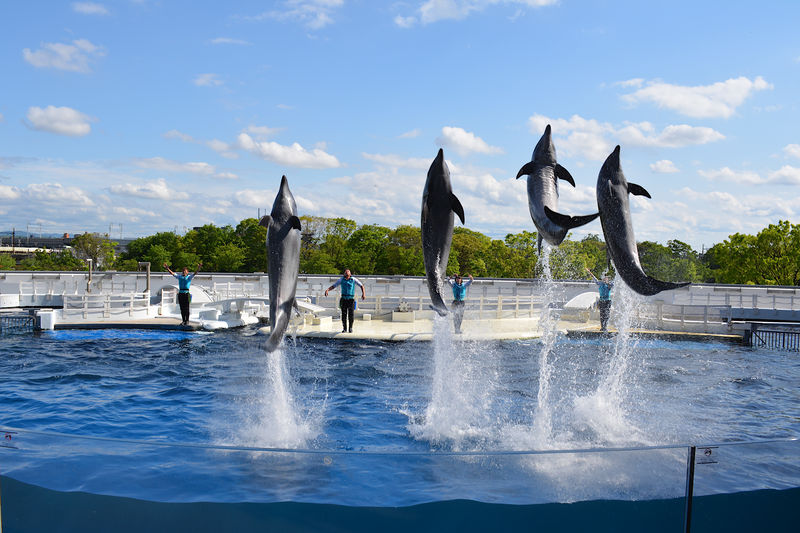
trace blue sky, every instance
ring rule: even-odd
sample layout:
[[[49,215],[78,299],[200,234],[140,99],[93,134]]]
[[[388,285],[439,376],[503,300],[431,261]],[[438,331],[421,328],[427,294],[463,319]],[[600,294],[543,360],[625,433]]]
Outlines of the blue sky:
[[[559,161],[575,177],[577,188],[561,183],[560,211],[571,214],[596,212],[595,185],[602,161],[619,143],[625,175],[651,192],[652,199],[631,198],[637,240],[684,240],[700,251],[736,232],[753,233],[780,219],[800,223],[800,40],[797,36],[800,3],[727,1],[654,3],[637,1],[443,0],[384,2],[361,0],[309,0],[220,2],[120,0],[101,2],[3,2],[0,41],[0,229],[51,233],[95,231],[133,237],[207,224],[230,225],[271,207],[282,174],[287,176],[301,215],[346,216],[360,223],[417,224],[427,168],[441,146],[450,167],[454,191],[464,205],[467,227],[497,237],[534,228],[528,212],[524,179],[514,180],[548,123],[552,125]],[[571,238],[602,232],[597,221],[574,231]]]

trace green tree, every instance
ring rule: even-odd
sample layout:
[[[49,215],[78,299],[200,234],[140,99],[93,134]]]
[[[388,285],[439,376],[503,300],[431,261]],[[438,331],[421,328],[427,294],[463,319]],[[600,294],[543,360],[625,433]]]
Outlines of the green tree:
[[[248,218],[240,221],[235,230],[236,235],[238,236],[245,254],[241,270],[247,272],[266,272],[268,268],[268,258],[266,246],[267,228],[259,225],[259,221],[254,218]]]
[[[393,275],[410,275],[421,276],[425,274],[420,230],[418,226],[402,225],[389,232],[383,254],[379,257],[379,261],[375,268],[377,272]]]
[[[785,220],[770,225],[755,236],[739,234],[732,235],[722,243],[713,247],[713,256],[719,267],[714,274],[718,282],[726,283],[780,285],[797,285],[800,280],[800,225],[794,225]]]
[[[105,236],[95,233],[84,233],[74,237],[71,244],[75,256],[82,260],[92,259],[93,263],[93,269],[100,270],[112,268],[116,258],[114,248],[118,244],[109,240],[107,233]]]
[[[451,249],[451,256],[455,250],[455,254],[461,272],[453,272],[453,274],[471,274],[474,276],[487,276],[487,268],[485,258],[490,247],[492,239],[480,233],[463,227],[455,227]]]
[[[16,260],[9,254],[4,253],[0,255],[0,270],[14,270],[16,267]]]
[[[244,250],[236,244],[231,242],[220,246],[216,248],[211,258],[216,271],[221,272],[237,272],[244,263],[246,254]]]
[[[346,267],[357,273],[364,275],[377,274],[376,265],[380,264],[381,256],[385,250],[391,230],[386,227],[375,225],[363,225],[352,233],[347,240],[345,258]]]

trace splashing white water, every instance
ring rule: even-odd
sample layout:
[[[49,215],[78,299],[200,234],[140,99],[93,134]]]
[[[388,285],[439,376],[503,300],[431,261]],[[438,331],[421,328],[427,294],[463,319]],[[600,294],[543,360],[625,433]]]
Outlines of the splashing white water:
[[[447,443],[457,449],[493,433],[490,424],[491,403],[494,396],[494,381],[489,377],[492,372],[486,372],[484,363],[466,343],[454,342],[451,326],[451,318],[434,315],[433,356],[433,372],[431,398],[421,417],[410,416],[409,430],[415,438],[426,440],[439,444]]]
[[[303,417],[303,410],[296,404],[291,378],[286,365],[285,353],[286,347],[282,347],[274,351],[266,354],[266,362],[261,390],[256,390],[256,395],[248,405],[249,410],[246,414],[246,421],[241,436],[249,446],[268,447],[295,448],[305,447],[309,441],[319,434],[321,425],[314,414],[310,411]]]

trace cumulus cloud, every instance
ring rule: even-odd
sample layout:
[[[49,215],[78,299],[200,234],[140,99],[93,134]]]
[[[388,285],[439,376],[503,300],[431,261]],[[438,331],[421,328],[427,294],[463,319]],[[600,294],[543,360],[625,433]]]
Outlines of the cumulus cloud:
[[[41,43],[40,50],[32,51],[27,48],[23,49],[23,57],[26,62],[38,68],[49,68],[84,73],[91,72],[90,63],[95,59],[106,54],[103,48],[95,45],[85,39],[74,40],[72,44],[58,43]]]
[[[409,168],[417,170],[427,170],[430,166],[434,158],[431,158],[430,160],[422,158],[405,158],[401,156],[392,154],[374,154],[362,153],[361,155],[366,159],[374,162],[382,166],[386,166],[400,168]]]
[[[458,127],[443,127],[441,136],[436,139],[436,143],[440,146],[451,149],[460,155],[465,156],[471,153],[496,154],[504,153],[501,148],[491,146],[473,133]]]
[[[642,88],[632,93],[622,96],[623,100],[632,104],[647,102],[656,104],[659,108],[666,108],[684,115],[695,118],[728,118],[732,116],[738,107],[742,105],[747,98],[759,91],[774,88],[760,76],[752,80],[745,77],[734,78],[704,86],[683,86],[666,83],[659,81],[650,81]]]
[[[206,176],[210,176],[220,179],[236,179],[238,175],[228,172],[218,172],[215,166],[205,162],[179,162],[159,157],[151,158],[138,158],[133,160],[138,167],[174,173],[187,173]]]
[[[27,118],[32,128],[41,131],[46,131],[62,135],[73,136],[83,136],[88,135],[91,131],[91,127],[89,123],[94,120],[90,117],[74,109],[67,107],[56,107],[51,105],[45,108],[35,107],[29,107],[27,114]]]
[[[192,81],[197,86],[219,86],[224,83],[219,79],[217,74],[211,73],[205,73],[204,74],[200,74]]]
[[[170,139],[178,139],[184,142],[190,143],[191,142],[196,142],[192,136],[173,129],[163,134],[164,137]]]
[[[265,126],[260,126],[250,125],[243,131],[254,136],[258,140],[264,140],[268,138],[273,136],[282,131],[282,128],[273,128]]]
[[[697,171],[700,175],[710,180],[721,181],[725,181],[739,184],[752,185],[761,184],[767,181],[758,174],[758,173],[750,171],[734,171],[728,167],[724,167],[716,170],[703,170]]]
[[[769,181],[777,184],[800,185],[800,168],[793,167],[788,165],[785,165],[778,170],[770,173],[769,177]]]
[[[680,171],[671,160],[660,160],[656,162],[649,165],[653,172],[660,173],[676,173]]]
[[[783,150],[786,155],[792,157],[796,158],[800,158],[800,144],[788,144]]]
[[[342,165],[336,157],[319,148],[308,150],[304,148],[298,143],[293,143],[290,147],[269,141],[257,141],[248,134],[243,132],[238,135],[236,144],[239,148],[265,159],[283,165],[302,168],[337,168]]]
[[[551,125],[556,142],[557,150],[568,155],[580,156],[593,160],[604,160],[616,144],[638,146],[672,148],[710,143],[724,139],[724,135],[710,128],[685,125],[669,125],[658,133],[653,125],[647,122],[635,123],[626,123],[620,126],[574,115],[568,119],[555,119],[537,114],[529,118],[529,126],[532,134],[541,136],[547,124]]]
[[[79,206],[92,206],[94,203],[85,192],[76,187],[65,187],[58,183],[42,183],[40,184],[30,184],[22,190],[23,195],[32,201],[39,203],[43,203],[56,204],[60,206],[68,205]]]
[[[73,2],[72,7],[73,11],[83,14],[92,15],[108,15],[110,14],[108,10],[104,5],[96,3],[90,2]]]
[[[285,0],[282,4],[281,8],[268,11],[252,17],[244,17],[253,20],[261,20],[268,19],[297,22],[310,29],[317,30],[334,23],[333,15],[337,9],[344,5],[344,0]]]
[[[20,197],[20,192],[18,188],[4,185],[0,185],[0,200],[14,200]]]
[[[109,188],[110,192],[117,195],[137,197],[150,199],[171,200],[180,200],[189,198],[187,193],[170,190],[167,183],[163,178],[138,184],[132,183],[128,183],[113,185]]]
[[[494,5],[511,5],[536,8],[558,4],[558,0],[426,0],[418,7],[413,15],[407,16],[398,15],[394,20],[395,24],[404,28],[409,28],[419,23],[428,24],[444,20],[460,20]]]

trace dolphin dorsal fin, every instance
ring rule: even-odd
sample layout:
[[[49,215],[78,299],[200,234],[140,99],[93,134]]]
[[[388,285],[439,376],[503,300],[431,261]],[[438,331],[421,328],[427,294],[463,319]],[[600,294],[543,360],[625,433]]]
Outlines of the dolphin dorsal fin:
[[[652,198],[648,191],[641,186],[637,184],[633,183],[628,183],[628,193],[635,195],[644,196],[648,198]]]
[[[556,164],[555,169],[555,175],[557,179],[561,179],[568,182],[574,187],[576,187],[575,181],[571,175],[568,170],[559,164]]]
[[[271,216],[269,215],[264,215],[259,221],[260,226],[268,228],[271,221]]]
[[[293,229],[302,230],[301,223],[300,219],[295,215],[294,215],[289,219],[289,223]]]
[[[464,210],[460,202],[456,196],[451,192],[450,195],[450,202],[451,208],[458,216],[463,224],[465,224],[465,219]]]

